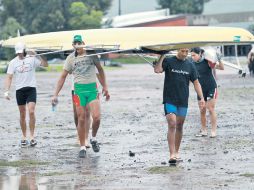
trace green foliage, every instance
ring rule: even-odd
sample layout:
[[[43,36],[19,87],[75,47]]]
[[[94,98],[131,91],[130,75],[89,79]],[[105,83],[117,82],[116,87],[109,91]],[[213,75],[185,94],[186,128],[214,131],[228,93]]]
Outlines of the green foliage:
[[[112,0],[52,0],[48,1],[36,0],[0,0],[0,36],[3,40],[7,38],[11,35],[12,36],[17,33],[17,29],[20,29],[21,35],[26,34],[67,30],[78,29],[99,28],[103,14],[106,14],[106,10],[110,7]]]
[[[11,17],[9,17],[6,21],[6,23],[2,29],[1,32],[1,38],[6,39],[10,37],[15,37],[17,36],[17,32],[18,30],[25,31],[25,29],[20,25],[22,24],[19,24],[15,18]]]
[[[97,10],[101,11],[106,14],[108,9],[111,5],[112,0],[101,0],[97,1],[93,0],[82,0],[82,2],[86,4],[93,9],[99,11]]]
[[[142,58],[138,56],[124,56],[116,58],[115,58],[110,61],[115,62],[124,63],[127,64],[125,63],[130,64],[128,63],[133,64],[146,63],[146,61]],[[149,61],[150,62],[152,62],[156,59],[147,57],[145,59]]]
[[[161,8],[169,8],[171,14],[200,14],[203,12],[204,4],[205,3],[209,1],[210,0],[157,0]]]
[[[102,16],[102,12],[93,10],[90,12],[86,5],[84,3],[80,2],[75,2],[73,3],[72,3],[69,11],[71,15],[70,19],[69,20],[69,26],[74,29],[79,29],[83,27],[88,28],[86,29],[95,28],[99,28]]]
[[[25,160],[13,161],[9,161],[1,160],[0,163],[0,167],[22,167],[27,166],[25,167],[33,166],[46,165],[50,164],[48,162],[44,162],[33,160]]]

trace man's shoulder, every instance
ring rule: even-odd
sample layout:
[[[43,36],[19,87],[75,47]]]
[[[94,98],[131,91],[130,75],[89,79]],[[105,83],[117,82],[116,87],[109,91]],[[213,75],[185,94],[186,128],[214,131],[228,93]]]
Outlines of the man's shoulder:
[[[69,54],[66,59],[74,58],[75,56],[75,52],[73,52]]]
[[[173,61],[177,60],[176,57],[177,56],[169,56],[164,59],[167,61]]]
[[[176,56],[169,56],[171,57],[166,57],[163,62],[163,64],[167,64],[165,65],[171,64],[177,62]]]
[[[12,64],[18,63],[18,58],[16,57],[12,59],[9,63],[9,65],[14,65]]]
[[[75,58],[75,52],[73,52],[67,56],[65,62],[65,63],[69,63],[73,61]]]

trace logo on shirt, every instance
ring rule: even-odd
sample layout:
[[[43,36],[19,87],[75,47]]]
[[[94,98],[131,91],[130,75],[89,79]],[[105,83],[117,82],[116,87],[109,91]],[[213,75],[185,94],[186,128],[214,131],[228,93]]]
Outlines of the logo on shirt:
[[[28,63],[27,64],[23,64],[17,67],[16,66],[16,70],[19,74],[20,73],[30,72],[32,70],[32,66]]]
[[[177,70],[173,69],[171,71],[175,73],[186,75],[189,75],[189,72],[181,70]]]

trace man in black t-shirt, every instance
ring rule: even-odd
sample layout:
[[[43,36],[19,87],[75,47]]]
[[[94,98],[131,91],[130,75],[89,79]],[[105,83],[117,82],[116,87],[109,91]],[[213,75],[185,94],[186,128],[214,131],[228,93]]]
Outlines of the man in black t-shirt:
[[[200,84],[198,80],[197,72],[194,65],[186,58],[188,54],[188,49],[183,48],[178,50],[177,55],[170,58],[165,58],[165,54],[161,56],[158,61],[154,68],[155,73],[160,73],[165,72],[164,86],[163,97],[163,101],[165,114],[168,124],[168,142],[170,155],[169,164],[175,164],[178,158],[180,160],[179,154],[180,142],[181,144],[183,126],[187,112],[188,105],[189,89],[189,84],[190,80],[193,83],[195,90],[200,98],[199,105],[202,108],[205,104]]]

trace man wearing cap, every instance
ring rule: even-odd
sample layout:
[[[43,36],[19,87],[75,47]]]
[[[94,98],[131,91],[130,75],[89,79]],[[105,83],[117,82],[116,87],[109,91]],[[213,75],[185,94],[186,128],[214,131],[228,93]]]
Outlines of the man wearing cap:
[[[10,62],[8,67],[6,80],[5,83],[5,91],[4,95],[7,100],[10,100],[10,89],[13,77],[14,75],[15,77],[16,95],[16,99],[18,106],[20,114],[20,122],[22,133],[21,147],[29,145],[26,134],[26,107],[28,108],[29,118],[30,140],[30,145],[34,147],[37,143],[34,138],[35,122],[35,109],[37,94],[36,90],[36,86],[35,69],[40,66],[47,67],[48,65],[47,61],[39,56],[36,56],[34,52],[28,52],[32,55],[27,55],[25,48],[25,43],[18,42],[15,46],[15,52],[17,56],[12,60]]]
[[[75,51],[67,57],[62,73],[58,81],[54,95],[52,99],[52,104],[56,104],[58,101],[58,95],[63,86],[63,85],[68,74],[73,74],[74,80],[74,98],[78,119],[78,123],[77,130],[80,142],[80,146],[79,157],[82,158],[86,157],[85,134],[87,133],[85,125],[86,121],[86,108],[89,107],[92,117],[93,121],[92,126],[92,138],[90,142],[94,151],[95,152],[99,152],[100,148],[96,138],[97,132],[99,128],[100,124],[100,104],[97,98],[98,92],[96,85],[96,67],[98,71],[101,79],[102,91],[104,96],[108,97],[108,89],[105,76],[104,71],[100,63],[98,56],[87,56],[87,52],[84,48],[84,43],[81,35],[75,35],[73,41],[73,46]]]

